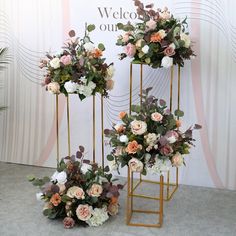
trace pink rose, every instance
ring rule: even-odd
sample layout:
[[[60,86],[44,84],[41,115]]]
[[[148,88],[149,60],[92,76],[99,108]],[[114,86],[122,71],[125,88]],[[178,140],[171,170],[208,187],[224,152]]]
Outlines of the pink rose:
[[[146,26],[148,27],[148,30],[154,30],[155,29],[157,25],[156,21],[155,21],[151,19],[150,20],[146,22]]]
[[[77,207],[76,212],[76,214],[79,220],[84,221],[86,221],[91,218],[92,211],[92,207],[87,204],[81,204]]]
[[[176,153],[172,158],[172,162],[173,166],[179,167],[180,166],[183,164],[184,160],[181,154],[180,153]]]
[[[93,184],[89,190],[88,191],[89,196],[96,197],[98,197],[102,194],[103,190],[102,186],[99,184]]]
[[[59,83],[56,82],[52,82],[48,84],[46,88],[47,88],[48,91],[54,94],[59,94],[60,92],[60,87]]]
[[[60,62],[64,64],[65,65],[70,65],[72,61],[71,60],[71,56],[69,55],[65,55],[60,58]]]
[[[161,12],[159,12],[159,17],[162,19],[167,20],[171,18],[171,16],[170,12],[169,12],[167,7],[164,7],[164,10]]]
[[[160,151],[161,151],[161,153],[165,156],[169,156],[173,151],[172,147],[167,144],[168,145],[163,146]]]
[[[69,228],[73,228],[75,224],[75,220],[74,222],[73,218],[69,217],[65,217],[63,221],[64,227],[64,228],[69,229]]]
[[[160,113],[156,112],[155,112],[151,114],[151,118],[153,121],[157,121],[158,122],[162,120],[163,118],[163,117]]]
[[[175,55],[175,51],[173,47],[168,47],[164,50],[164,54],[167,56],[171,56]]]
[[[136,48],[135,45],[134,45],[130,43],[129,42],[125,48],[125,54],[126,52],[127,56],[132,57],[134,56],[136,52]]]

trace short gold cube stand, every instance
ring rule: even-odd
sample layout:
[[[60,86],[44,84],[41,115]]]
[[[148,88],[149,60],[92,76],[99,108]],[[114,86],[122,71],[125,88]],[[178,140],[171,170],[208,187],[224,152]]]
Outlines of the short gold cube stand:
[[[141,178],[137,180],[135,184],[134,180],[134,174],[130,169],[128,166],[128,171],[127,194],[126,217],[126,221],[127,225],[131,226],[154,227],[160,228],[162,226],[163,220],[163,193],[164,179],[163,175],[160,175],[160,180],[156,182],[155,181],[145,180]],[[154,185],[153,189],[157,189],[158,184],[159,188],[158,194],[152,195],[147,195],[141,192],[140,194],[138,190],[143,189],[142,184],[143,184],[147,182],[150,186]],[[138,220],[135,220],[135,214],[147,214],[152,216],[153,223],[150,223],[138,222]],[[147,209],[146,208],[142,208],[140,207],[140,203],[139,201],[138,207],[134,205],[136,199],[140,199],[140,198],[149,202],[153,201],[153,206]]]

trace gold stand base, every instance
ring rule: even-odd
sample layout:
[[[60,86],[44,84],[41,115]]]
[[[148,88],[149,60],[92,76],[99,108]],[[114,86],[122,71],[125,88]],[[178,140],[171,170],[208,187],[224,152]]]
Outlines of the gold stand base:
[[[134,184],[134,179],[133,172],[131,172],[128,167],[128,173],[127,194],[127,198],[126,219],[126,224],[129,226],[153,227],[159,228],[162,227],[163,219],[163,194],[164,178],[161,174],[160,179],[160,180],[156,182],[154,181],[144,180],[140,178],[137,183]],[[143,199],[156,201],[158,207],[159,204],[158,210],[150,210],[138,209],[134,208],[134,199],[136,198],[143,198]],[[141,185],[143,183],[147,183],[157,185],[159,186],[159,195],[154,197],[155,196],[150,196],[142,194],[138,194],[137,191]],[[143,214],[153,214],[156,219],[157,219],[157,223],[151,224],[140,223],[136,223],[132,222],[134,213]]]

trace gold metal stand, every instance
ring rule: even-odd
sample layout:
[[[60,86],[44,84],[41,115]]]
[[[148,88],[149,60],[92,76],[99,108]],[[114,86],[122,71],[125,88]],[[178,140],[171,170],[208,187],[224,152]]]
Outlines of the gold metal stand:
[[[126,218],[126,224],[130,226],[156,227],[159,228],[162,226],[163,220],[163,179],[164,179],[162,175],[160,175],[160,181],[156,182],[155,181],[143,180],[139,180],[137,184],[136,182],[134,185],[134,177],[133,173],[128,166],[128,174],[127,193],[127,197]],[[149,196],[142,194],[138,194],[137,191],[139,186],[141,188],[142,183],[154,184],[154,185],[158,184],[159,186],[159,192],[158,196]],[[141,198],[155,201],[155,206],[157,206],[159,210],[156,210],[138,209],[134,207],[134,202],[135,198]],[[134,222],[133,223],[134,214],[150,214],[157,215],[157,219],[155,216],[157,223],[149,224]]]
[[[92,110],[93,122],[93,126],[92,130],[93,134],[93,141],[92,160],[94,164],[96,161],[96,109],[96,98],[94,94],[93,99],[93,106]],[[59,94],[56,94],[56,130],[57,150],[57,164],[59,163],[60,157],[60,152],[59,123]],[[70,102],[69,95],[66,97],[67,111],[67,134],[68,152],[68,156],[71,156],[71,148],[70,129]],[[101,146],[102,154],[102,166],[104,169],[104,131],[103,133],[104,127],[104,99],[102,95],[101,97],[101,132],[102,148]]]

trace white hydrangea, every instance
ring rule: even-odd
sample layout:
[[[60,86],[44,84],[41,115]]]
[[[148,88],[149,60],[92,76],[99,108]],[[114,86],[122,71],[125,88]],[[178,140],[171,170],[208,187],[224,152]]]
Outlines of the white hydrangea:
[[[79,93],[85,95],[83,96],[88,97],[92,95],[93,91],[96,87],[96,84],[95,83],[91,81],[86,85],[87,81],[84,77],[83,79],[80,80],[84,83],[82,85],[81,83],[78,87],[78,91]]]
[[[166,171],[170,170],[171,165],[171,161],[168,159],[163,160],[156,158],[155,159],[155,164],[152,166],[151,167],[147,166],[148,172],[152,174],[160,174],[164,172],[168,172]]]
[[[161,64],[162,67],[167,68],[171,67],[173,64],[173,58],[172,58],[168,56],[164,56],[162,59]]]
[[[83,163],[81,167],[81,171],[84,175],[85,174],[90,170],[92,170],[92,166],[86,163]]]
[[[157,140],[159,137],[157,134],[153,133],[149,133],[143,137],[145,138],[145,139],[148,145],[153,146],[156,144]]]
[[[67,175],[65,171],[61,171],[61,172],[56,171],[52,176],[51,179],[52,181],[56,181],[60,184],[65,184],[67,181]]]
[[[36,198],[38,201],[42,200],[43,193],[41,192],[37,193],[36,194]]]
[[[88,220],[85,222],[90,226],[98,226],[102,225],[105,221],[107,221],[109,217],[108,214],[107,209],[105,208],[95,208],[92,212],[92,217]]]
[[[85,42],[84,47],[86,51],[91,51],[95,49],[93,48],[95,48],[93,43],[89,42],[87,43],[86,44]]]

